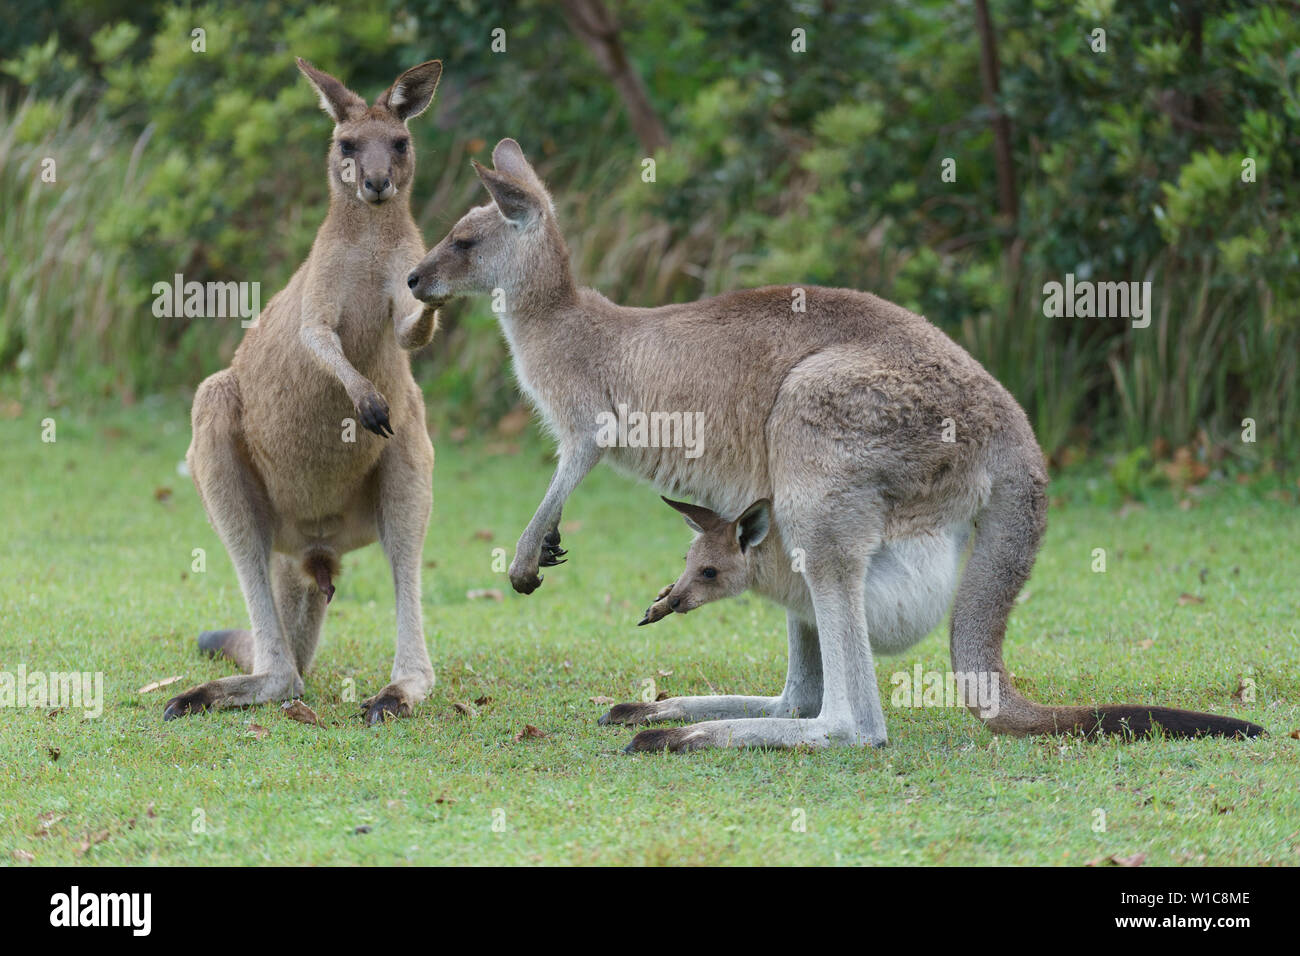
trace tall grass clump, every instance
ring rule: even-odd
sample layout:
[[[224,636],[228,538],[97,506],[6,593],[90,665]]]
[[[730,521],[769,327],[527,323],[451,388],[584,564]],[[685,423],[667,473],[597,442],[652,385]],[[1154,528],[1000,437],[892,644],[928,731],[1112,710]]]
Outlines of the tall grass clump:
[[[67,388],[99,394],[115,390],[147,389],[156,378],[157,366],[167,360],[170,344],[149,333],[150,301],[141,298],[131,248],[100,238],[120,209],[121,198],[141,188],[151,174],[146,156],[149,131],[131,137],[95,110],[85,110],[78,89],[53,100],[29,96],[16,103],[0,102],[0,193],[5,199],[0,224],[0,370],[16,371],[24,381],[39,380],[49,392]]]

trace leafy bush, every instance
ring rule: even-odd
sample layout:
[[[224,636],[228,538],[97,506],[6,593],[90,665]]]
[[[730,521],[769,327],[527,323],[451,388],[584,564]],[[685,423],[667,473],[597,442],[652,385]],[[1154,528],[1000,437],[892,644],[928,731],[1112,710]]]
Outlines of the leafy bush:
[[[1263,443],[1294,452],[1297,444],[1300,251],[1300,22],[1285,7],[1257,0],[1182,5],[1146,0],[1005,0],[991,4],[1002,75],[997,107],[1010,117],[1019,217],[1000,219],[989,110],[979,93],[980,48],[969,6],[932,0],[883,5],[682,1],[618,6],[622,40],[672,138],[657,154],[651,183],[618,95],[554,4],[423,0],[372,5],[274,3],[254,8],[216,0],[194,7],[79,1],[52,8],[32,4],[22,27],[0,40],[12,107],[0,119],[6,191],[5,234],[25,236],[7,260],[0,368],[31,381],[134,391],[193,384],[229,359],[238,325],[154,319],[148,307],[151,284],[181,271],[187,278],[258,280],[269,296],[303,258],[326,206],[322,160],[329,127],[291,61],[302,54],[373,98],[402,67],[437,56],[448,66],[435,110],[411,126],[421,159],[412,208],[431,243],[481,194],[466,165],[504,134],[516,136],[552,185],[579,276],[620,301],[648,306],[765,282],[823,283],[868,289],[925,314],[963,342],[1026,405],[1048,452],[1082,441],[1182,444],[1201,432],[1230,437],[1251,417]],[[450,420],[488,422],[517,400],[494,319],[483,303],[456,303],[418,371]],[[1042,285],[1071,273],[1080,279],[1152,282],[1152,324],[1134,329],[1127,320],[1045,318]],[[34,275],[54,266],[26,231],[49,215],[85,226],[56,256],[112,285],[95,294]],[[94,173],[42,193],[28,187],[40,149],[66,157],[95,153]],[[32,318],[37,310],[71,317],[58,330]],[[191,50],[194,28],[205,30],[206,53]],[[792,48],[792,29],[805,30],[807,53]],[[506,52],[492,50],[495,29],[505,29]]]

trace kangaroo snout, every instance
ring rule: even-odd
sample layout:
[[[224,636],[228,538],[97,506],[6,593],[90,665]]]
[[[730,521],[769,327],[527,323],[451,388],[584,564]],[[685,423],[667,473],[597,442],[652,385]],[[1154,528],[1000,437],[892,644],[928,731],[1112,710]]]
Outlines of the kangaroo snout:
[[[398,192],[390,176],[371,175],[365,177],[358,191],[363,200],[373,205],[377,205],[390,199]]]
[[[426,260],[418,264],[408,275],[406,281],[408,288],[414,297],[427,305],[436,306],[442,305],[450,296],[446,287],[446,283],[439,279],[435,268],[427,264],[430,257],[426,257]]]

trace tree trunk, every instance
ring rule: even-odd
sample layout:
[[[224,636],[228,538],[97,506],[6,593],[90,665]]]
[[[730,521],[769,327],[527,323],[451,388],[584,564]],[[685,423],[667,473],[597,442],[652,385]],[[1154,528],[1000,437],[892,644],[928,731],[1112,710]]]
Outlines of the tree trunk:
[[[601,0],[563,0],[564,13],[570,27],[591,52],[622,98],[632,127],[648,156],[669,142],[664,127],[650,102],[643,82],[628,60],[618,34],[618,24]]]
[[[1009,243],[1014,235],[1018,217],[1018,204],[1011,144],[1011,129],[1009,119],[1000,109],[997,101],[1000,92],[999,69],[995,37],[988,10],[987,0],[975,0],[976,19],[980,42],[980,66],[983,100],[990,112],[994,144],[1000,216],[1008,229],[1007,239]]]

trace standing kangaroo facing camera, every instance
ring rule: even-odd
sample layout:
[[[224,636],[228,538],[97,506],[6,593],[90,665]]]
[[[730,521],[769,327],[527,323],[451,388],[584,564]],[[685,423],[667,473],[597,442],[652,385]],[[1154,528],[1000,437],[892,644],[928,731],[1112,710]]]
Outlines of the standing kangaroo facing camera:
[[[200,635],[201,649],[231,658],[246,674],[212,680],[169,700],[163,718],[298,696],[315,651],[341,555],[379,539],[393,571],[397,624],[396,652],[389,684],[362,704],[367,723],[409,714],[433,686],[434,676],[423,634],[420,592],[421,554],[431,507],[433,455],[421,392],[412,378],[408,352],[428,344],[437,328],[437,309],[414,300],[403,279],[425,247],[408,209],[415,162],[406,122],[424,111],[433,99],[442,68],[438,60],[407,69],[371,107],[336,79],[300,59],[298,63],[335,125],[328,161],[330,207],[307,259],[247,332],[227,369],[207,378],[196,392],[192,412],[193,437],[186,460],[210,520],[229,553],[251,618],[251,630],[212,631]]]
[[[557,563],[561,509],[568,496],[601,457],[666,491],[694,496],[716,515],[740,515],[761,498],[770,502],[771,557],[751,572],[754,585],[787,608],[790,670],[780,697],[705,696],[615,706],[601,722],[634,724],[685,718],[702,724],[640,731],[629,751],[740,746],[883,745],[886,732],[872,652],[917,641],[940,620],[953,589],[959,555],[971,524],[977,532],[952,610],[951,651],[954,671],[996,682],[998,711],[987,715],[971,692],[962,701],[994,731],[1018,735],[1061,732],[1150,734],[1158,723],[1169,735],[1256,735],[1263,728],[1240,720],[1154,706],[1048,707],[1018,695],[1003,664],[1001,647],[1011,608],[1031,569],[1046,523],[1046,467],[1026,416],[1011,395],[967,353],[925,319],[868,293],[815,287],[771,287],[659,308],[624,308],[573,282],[568,255],[547,191],[513,139],[496,145],[493,170],[474,164],[494,203],[468,212],[408,276],[410,288],[424,302],[500,289],[506,306],[500,319],[521,385],[558,439],[559,464],[541,505],[520,538],[509,576],[515,589],[529,594],[540,585],[539,565]],[[632,422],[628,409],[663,423],[697,422],[699,442],[644,440],[646,429],[628,429],[610,442],[609,421]],[[727,547],[740,551],[751,522],[732,522]],[[896,609],[867,606],[884,596],[900,603]],[[945,418],[956,424],[955,440],[945,441]]]

